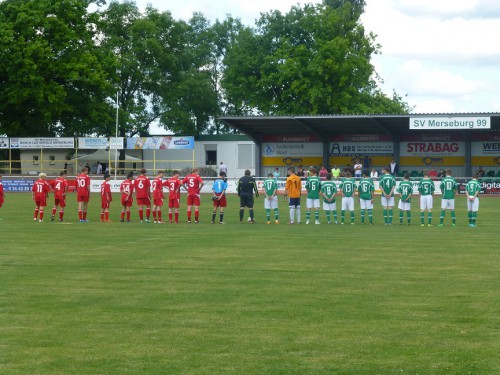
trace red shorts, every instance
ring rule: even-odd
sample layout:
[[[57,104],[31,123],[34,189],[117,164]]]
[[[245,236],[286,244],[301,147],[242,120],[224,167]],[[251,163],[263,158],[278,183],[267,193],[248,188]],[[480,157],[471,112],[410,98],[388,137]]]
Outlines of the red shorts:
[[[179,208],[179,199],[169,199],[169,202],[168,207],[171,208]]]
[[[216,207],[222,207],[222,208],[227,206],[226,198],[225,194],[218,200],[214,200],[213,202],[213,206]],[[219,195],[215,194],[218,196],[221,196]]]
[[[139,206],[150,206],[151,204],[150,198],[136,198],[137,204]]]
[[[46,199],[42,199],[44,200],[35,200],[35,205],[38,207],[43,207],[47,206],[47,204]]]
[[[55,198],[55,202],[54,205],[57,206],[61,207],[62,208],[66,207],[66,205],[65,198]]]
[[[110,202],[106,200],[101,200],[101,209],[109,209],[110,207]]]
[[[125,207],[131,207],[133,203],[133,199],[131,198],[127,199],[129,200],[124,200],[126,199],[122,197],[121,200],[121,205]]]
[[[153,205],[154,204],[156,206],[163,206],[163,199],[154,199]]]
[[[78,195],[77,198],[77,202],[85,202],[85,203],[89,202],[89,195],[81,196],[83,195]]]
[[[190,206],[200,206],[200,196],[197,194],[189,194],[187,197],[187,205]]]

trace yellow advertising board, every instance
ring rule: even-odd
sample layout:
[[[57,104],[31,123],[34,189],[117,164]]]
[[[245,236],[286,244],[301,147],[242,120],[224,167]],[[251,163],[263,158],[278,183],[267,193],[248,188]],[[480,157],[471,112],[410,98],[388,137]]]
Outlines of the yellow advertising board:
[[[461,166],[465,165],[465,156],[400,156],[400,168],[407,166],[421,166],[425,167],[438,166]]]
[[[495,167],[499,167],[500,165],[500,155],[498,156],[472,156],[471,160],[471,164],[474,166],[482,166]]]
[[[323,161],[322,162],[322,157],[305,157],[297,156],[291,157],[290,155],[286,157],[262,157],[262,166],[266,167],[283,166],[296,166],[303,165],[304,167],[313,166],[318,166],[322,165]]]
[[[332,167],[334,165],[341,166],[346,166],[347,164],[354,165],[357,158],[350,156],[331,156],[329,159],[329,163]],[[370,167],[373,166],[388,166],[391,161],[393,157],[383,156],[374,156],[369,158],[369,163]],[[364,162],[364,158],[359,158],[362,164]]]

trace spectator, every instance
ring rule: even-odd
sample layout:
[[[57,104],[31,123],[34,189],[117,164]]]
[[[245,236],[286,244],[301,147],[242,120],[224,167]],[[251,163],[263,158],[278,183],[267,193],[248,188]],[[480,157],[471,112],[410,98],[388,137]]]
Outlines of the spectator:
[[[428,176],[432,179],[436,179],[437,177],[437,172],[434,167],[431,167],[431,168],[428,173]]]
[[[370,176],[371,179],[378,179],[379,175],[377,171],[373,168],[371,171]]]
[[[341,171],[337,166],[338,165],[334,165],[334,166],[331,171],[332,175],[332,176],[334,179],[338,179],[340,175]]]
[[[328,172],[325,166],[323,164],[322,166],[318,174],[318,175],[322,180],[326,179],[326,176]]]
[[[394,159],[392,159],[390,165],[389,164],[390,174],[394,176],[397,175],[399,167],[397,163],[396,163]]]
[[[479,178],[480,178],[484,177],[486,173],[485,172],[482,166],[479,166],[479,168],[477,172],[478,179]]]

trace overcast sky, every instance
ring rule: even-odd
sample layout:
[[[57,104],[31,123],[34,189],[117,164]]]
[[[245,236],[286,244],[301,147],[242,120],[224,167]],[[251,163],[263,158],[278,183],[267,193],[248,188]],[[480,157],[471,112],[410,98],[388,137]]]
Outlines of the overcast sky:
[[[500,44],[498,40],[500,33],[500,0],[366,0],[367,5],[361,21],[367,30],[377,35],[377,41],[381,46],[382,54],[374,57],[374,64],[379,75],[384,81],[382,88],[389,95],[393,89],[400,95],[407,95],[406,101],[415,108],[413,113],[484,112],[500,112]],[[194,0],[178,1],[152,0],[136,0],[137,5],[142,9],[148,4],[161,11],[169,10],[176,19],[188,19],[194,11],[199,11],[212,20],[225,18],[227,14],[241,19],[244,24],[253,26],[260,13],[276,9],[286,12],[295,4],[316,3],[320,1],[272,0]]]

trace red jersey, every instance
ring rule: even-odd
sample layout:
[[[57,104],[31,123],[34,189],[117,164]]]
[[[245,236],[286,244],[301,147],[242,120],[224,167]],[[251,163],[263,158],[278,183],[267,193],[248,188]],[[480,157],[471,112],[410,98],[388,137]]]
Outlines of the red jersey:
[[[150,181],[148,177],[144,175],[139,175],[134,181],[134,188],[136,196],[136,198],[144,199],[150,197],[150,189],[151,185]]]
[[[68,183],[67,180],[61,177],[57,177],[53,182],[52,187],[53,185],[54,194],[54,198],[57,199],[64,199],[67,192],[68,187]]]
[[[112,200],[111,186],[109,182],[110,181],[104,181],[101,186],[101,201],[106,201],[111,202]]]
[[[153,180],[152,185],[153,195],[153,199],[158,200],[162,199],[164,198],[163,189],[163,180],[160,178],[158,177]]]
[[[203,183],[203,181],[199,175],[195,174],[191,174],[187,176],[182,180],[182,184],[187,185],[188,193],[189,195],[196,194],[200,194],[201,187]]]
[[[34,194],[35,201],[45,201],[48,194],[51,190],[50,186],[47,181],[40,179],[36,181],[35,181],[32,187],[32,191]]]
[[[3,186],[1,180],[0,183],[0,208],[1,206],[4,201],[4,191]]]
[[[121,183],[120,187],[120,191],[122,194],[122,199],[123,201],[127,200],[129,201],[133,200],[132,194],[134,190],[134,184],[132,180],[126,179]]]
[[[177,177],[173,177],[164,182],[164,185],[168,187],[169,193],[169,199],[180,199],[180,191],[181,181]]]
[[[76,177],[77,187],[77,195],[80,196],[89,196],[90,194],[90,178],[87,174],[83,173],[82,173]]]

